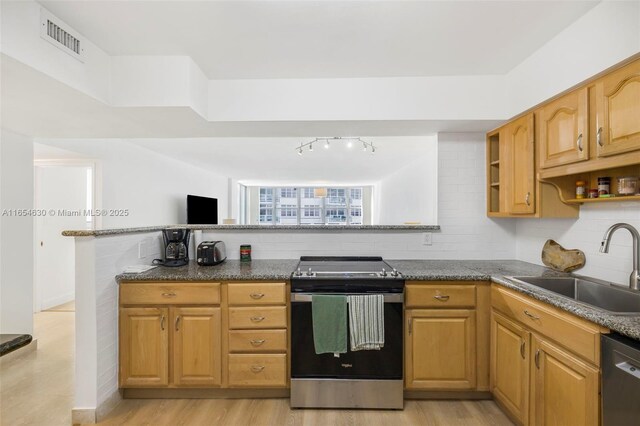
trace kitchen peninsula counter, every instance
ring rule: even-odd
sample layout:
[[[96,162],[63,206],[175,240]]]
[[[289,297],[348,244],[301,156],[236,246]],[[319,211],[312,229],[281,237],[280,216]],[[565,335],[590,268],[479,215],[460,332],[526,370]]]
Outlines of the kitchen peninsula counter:
[[[509,276],[573,276],[570,274],[557,272],[545,267],[517,260],[386,260],[389,264],[403,274],[407,281],[490,281],[557,307],[563,310],[632,338],[640,340],[640,315],[614,315],[600,309],[587,306],[543,290],[534,286],[509,280]],[[173,268],[160,266],[144,273],[136,274],[121,274],[116,277],[117,282],[149,282],[170,281],[174,282],[205,281],[288,280],[297,265],[298,259],[283,259],[277,260],[257,259],[250,262],[242,262],[238,260],[228,260],[218,266],[199,266],[193,261],[187,266]]]

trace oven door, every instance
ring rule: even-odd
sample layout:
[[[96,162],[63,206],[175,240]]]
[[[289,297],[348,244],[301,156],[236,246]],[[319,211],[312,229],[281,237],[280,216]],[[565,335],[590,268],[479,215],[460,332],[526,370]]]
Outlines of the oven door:
[[[337,357],[332,354],[315,354],[313,334],[311,293],[292,293],[291,298],[291,378],[296,379],[366,379],[389,380],[402,380],[403,376],[403,293],[395,293],[385,294],[384,317],[385,344],[381,350],[350,351],[350,342],[348,346],[348,352]]]

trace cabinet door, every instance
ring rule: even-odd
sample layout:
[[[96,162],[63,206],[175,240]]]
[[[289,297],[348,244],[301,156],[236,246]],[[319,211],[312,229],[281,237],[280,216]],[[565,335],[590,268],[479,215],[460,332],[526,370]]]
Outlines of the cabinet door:
[[[406,374],[406,388],[411,389],[473,389],[476,385],[476,342],[475,311],[471,310],[407,310],[406,314],[408,322],[406,334],[406,358],[405,362]]]
[[[543,107],[540,112],[540,133],[539,137],[540,167],[545,168],[588,160],[589,156],[588,118],[588,89],[584,88],[575,91],[556,100]]]
[[[530,333],[520,326],[493,311],[491,325],[491,337],[490,374],[491,390],[494,396],[510,413],[519,423],[524,424],[528,423],[529,383]]]
[[[175,385],[221,385],[221,325],[220,308],[198,307],[176,307],[171,309],[173,332],[173,381]]]
[[[534,192],[535,176],[534,168],[535,164],[534,157],[534,115],[531,113],[516,120],[508,125],[505,129],[509,153],[509,161],[507,165],[507,175],[509,178],[507,189],[509,204],[509,213],[516,214],[528,214],[535,213],[535,196]]]
[[[120,369],[120,387],[128,387],[166,386],[168,382],[168,335],[169,321],[167,308],[120,308],[120,343],[119,347]]]
[[[633,151],[640,149],[640,60],[635,62],[603,78],[596,86],[597,103],[598,107],[596,137],[596,144],[599,156],[608,156]]]
[[[559,426],[572,425],[599,425],[599,371],[550,343],[535,336],[533,336],[533,352],[534,362],[532,366],[532,384],[531,388],[532,398],[531,423],[535,425]]]

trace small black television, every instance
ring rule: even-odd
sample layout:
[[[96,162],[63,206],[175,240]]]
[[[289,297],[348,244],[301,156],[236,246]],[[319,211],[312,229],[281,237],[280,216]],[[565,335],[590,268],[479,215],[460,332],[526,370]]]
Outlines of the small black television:
[[[187,195],[187,224],[209,224],[218,225],[218,200],[214,198],[205,197],[193,195]]]

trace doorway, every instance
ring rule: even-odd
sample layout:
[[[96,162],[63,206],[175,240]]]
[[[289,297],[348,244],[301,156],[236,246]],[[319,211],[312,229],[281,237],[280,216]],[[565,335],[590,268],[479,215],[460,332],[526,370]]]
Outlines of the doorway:
[[[34,247],[35,263],[34,312],[50,310],[74,311],[73,302],[75,298],[75,238],[61,236],[63,230],[78,229],[95,229],[95,217],[91,215],[95,202],[95,163],[80,161],[50,161],[38,160],[34,162],[35,178],[35,208],[38,213],[35,217],[35,242]]]

